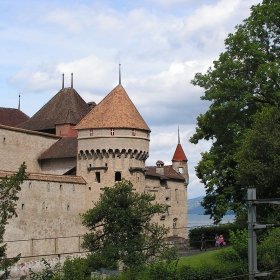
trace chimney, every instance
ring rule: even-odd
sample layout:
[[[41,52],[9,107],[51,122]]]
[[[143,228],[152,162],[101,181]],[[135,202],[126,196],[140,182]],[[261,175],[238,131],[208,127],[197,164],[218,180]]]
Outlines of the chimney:
[[[71,88],[73,88],[73,73],[71,73]]]
[[[160,160],[159,159],[156,163],[156,173],[161,174],[159,175],[164,175],[164,162],[163,162]]]
[[[62,89],[64,89],[64,72],[62,75]]]

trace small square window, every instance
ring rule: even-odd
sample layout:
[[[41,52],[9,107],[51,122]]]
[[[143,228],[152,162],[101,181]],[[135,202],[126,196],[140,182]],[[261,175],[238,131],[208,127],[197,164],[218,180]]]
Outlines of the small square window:
[[[115,172],[115,181],[121,181],[121,172]]]

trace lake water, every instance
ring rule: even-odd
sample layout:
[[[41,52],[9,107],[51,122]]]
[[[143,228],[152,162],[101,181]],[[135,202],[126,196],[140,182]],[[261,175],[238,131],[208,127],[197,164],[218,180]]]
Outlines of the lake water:
[[[213,225],[213,220],[210,219],[210,215],[204,215],[192,214],[188,214],[188,229],[196,227],[199,227],[204,226]],[[222,224],[229,223],[233,222],[235,218],[235,215],[225,215],[222,220],[221,222]]]

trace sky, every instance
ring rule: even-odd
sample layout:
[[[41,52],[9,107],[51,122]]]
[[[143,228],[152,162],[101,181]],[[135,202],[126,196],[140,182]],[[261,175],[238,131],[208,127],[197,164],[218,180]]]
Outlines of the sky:
[[[119,64],[121,64],[121,83],[151,130],[150,155],[146,162],[147,166],[154,165],[157,160],[162,160],[166,165],[170,164],[178,142],[178,126],[180,131],[180,142],[188,159],[190,181],[187,189],[189,199],[205,195],[204,186],[196,176],[195,168],[201,157],[201,153],[210,149],[211,142],[202,141],[196,145],[190,143],[189,139],[195,132],[197,116],[206,112],[210,103],[199,99],[204,93],[203,89],[192,85],[191,81],[197,72],[205,72],[225,49],[224,42],[229,33],[233,33],[237,25],[250,15],[250,6],[259,4],[261,0],[110,0],[96,1],[91,0],[0,0],[0,23],[0,107],[18,108],[20,94],[20,109],[31,117],[62,88],[62,72],[65,77],[64,87],[71,87],[71,73],[73,73],[73,86],[86,102],[94,101],[98,103],[119,83]]]

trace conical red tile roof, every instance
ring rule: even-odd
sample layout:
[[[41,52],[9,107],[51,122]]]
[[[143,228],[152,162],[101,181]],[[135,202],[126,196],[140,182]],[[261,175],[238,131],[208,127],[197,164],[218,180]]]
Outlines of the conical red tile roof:
[[[172,159],[172,161],[186,161],[188,160],[185,154],[181,145],[182,144],[178,144],[175,151],[174,155]]]
[[[107,128],[128,128],[145,130],[150,131],[150,130],[146,123],[131,100],[122,86],[118,85],[96,106],[75,126],[75,129]]]

